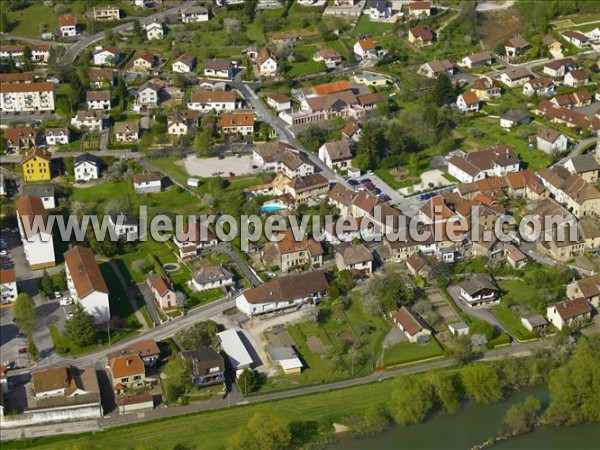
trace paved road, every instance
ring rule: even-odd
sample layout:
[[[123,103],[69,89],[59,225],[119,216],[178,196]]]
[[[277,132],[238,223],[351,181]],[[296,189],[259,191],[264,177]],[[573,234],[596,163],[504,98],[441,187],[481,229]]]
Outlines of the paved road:
[[[598,141],[598,137],[589,137],[591,138],[584,139],[578,142],[567,155],[558,162],[558,164],[563,164],[569,159],[580,154],[584,148]]]
[[[103,31],[93,35],[81,37],[77,42],[68,47],[66,51],[61,58],[61,62],[68,64],[73,62],[80,53],[87,47],[92,44],[104,39],[107,32]],[[195,4],[195,1],[188,1],[170,9],[150,15],[140,20],[141,24],[149,23],[155,20],[161,20],[165,18],[165,16],[175,13],[184,8]],[[110,30],[114,33],[116,33],[133,29],[133,21],[131,21],[114,27]]]
[[[99,429],[103,429],[168,417],[173,417],[196,412],[213,410],[252,403],[256,403],[322,392],[380,381],[402,375],[413,374],[451,366],[455,363],[448,359],[438,359],[382,372],[376,372],[368,376],[327,384],[318,385],[286,391],[253,396],[240,401],[238,396],[202,403],[196,403],[181,407],[173,408],[162,408],[124,415],[113,415],[97,421]],[[507,356],[520,357],[531,355],[540,348],[546,348],[552,346],[553,340],[549,339],[524,344],[518,347],[508,347],[487,352],[483,355],[482,360],[490,360],[502,358]],[[52,435],[58,433],[55,429],[65,429],[65,423],[40,427],[27,427],[16,430],[3,430],[1,440],[8,440]],[[67,425],[72,429],[80,432],[94,429],[92,424],[87,422]]]
[[[68,43],[56,42],[52,40],[44,40],[19,36],[12,35],[8,34],[2,34],[2,38],[6,40],[14,40],[34,44],[49,44],[62,46],[71,45]]]

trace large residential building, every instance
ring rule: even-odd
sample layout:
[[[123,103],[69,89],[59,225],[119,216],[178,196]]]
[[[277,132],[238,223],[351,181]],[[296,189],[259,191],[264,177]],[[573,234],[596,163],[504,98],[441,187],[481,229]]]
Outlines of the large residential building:
[[[471,307],[479,307],[492,305],[499,302],[498,294],[499,290],[494,283],[490,275],[484,274],[473,274],[467,279],[459,284],[461,298]]]
[[[600,274],[594,274],[594,275],[574,281],[567,285],[566,292],[568,299],[573,300],[577,298],[583,297],[598,309],[600,306]]]
[[[30,112],[55,111],[54,84],[47,82],[38,82],[34,83],[0,83],[0,112]]]
[[[578,218],[582,218],[586,216],[596,216],[600,215],[600,193],[595,187],[576,172],[575,166],[570,165],[571,169],[576,173],[572,173],[568,168],[560,166],[554,166],[550,168],[545,168],[538,171],[537,176],[542,184],[558,202],[562,204]],[[597,165],[589,169],[595,170],[597,179]]]
[[[88,313],[92,315],[96,323],[102,323],[108,321],[111,317],[109,301],[109,293],[108,288],[92,251],[88,248],[77,245],[64,253],[64,255],[67,284],[72,298],[82,306]]]
[[[314,267],[319,267],[322,265],[324,252],[321,244],[313,239],[305,237],[299,241],[295,240],[291,229],[287,229],[279,235],[277,242],[271,242],[267,243],[261,252],[261,260],[270,266],[276,266],[281,272],[286,273],[292,271],[300,271]]]
[[[264,313],[284,310],[289,309],[296,309],[309,302],[318,302],[323,296],[327,294],[329,287],[325,274],[321,271],[313,271],[295,275],[273,279],[255,288],[246,291],[236,298],[236,305],[239,310],[249,316],[259,315]]]
[[[38,147],[35,147],[23,155],[21,159],[21,163],[24,181],[29,182],[44,181],[48,181],[52,178],[51,165],[51,154],[48,152]]]
[[[120,11],[118,7],[114,6],[94,6],[93,9],[93,16],[94,20],[103,21],[116,21],[120,20]]]
[[[467,153],[463,155],[453,155],[448,162],[448,173],[464,183],[471,183],[486,177],[497,176],[503,176],[511,172],[518,172],[520,163],[518,156],[510,146],[502,144],[488,149]]]
[[[187,359],[191,362],[191,371],[190,380],[193,385],[202,387],[223,384],[225,381],[225,363],[223,357],[213,349],[209,347],[203,347],[195,350],[181,352],[179,357]]]
[[[341,140],[339,141],[327,142],[320,147],[318,153],[321,160],[331,169],[336,168],[342,170],[346,170],[351,167],[352,153],[349,140]]]
[[[49,227],[48,216],[41,197],[23,196],[17,200],[16,205],[17,218],[20,235],[26,258],[31,268],[35,270],[51,267],[55,265],[55,258],[52,231]]]
[[[223,135],[236,135],[253,137],[255,120],[253,112],[240,112],[238,113],[225,113],[220,116],[217,126],[220,131]]]
[[[208,266],[200,268],[193,273],[191,283],[194,289],[198,291],[227,287],[232,286],[234,282],[233,274],[229,270],[219,264],[218,266]]]
[[[79,34],[77,24],[77,17],[73,14],[69,14],[59,17],[59,29],[61,37],[71,37],[75,36]]]
[[[183,23],[204,22],[209,20],[209,11],[205,8],[201,6],[190,6],[181,10],[181,19]]]
[[[279,142],[272,142],[258,145],[254,148],[253,155],[253,163],[265,171],[270,172],[282,172],[289,178],[303,177],[314,173],[314,166],[309,162],[300,156],[299,151],[286,144]]]

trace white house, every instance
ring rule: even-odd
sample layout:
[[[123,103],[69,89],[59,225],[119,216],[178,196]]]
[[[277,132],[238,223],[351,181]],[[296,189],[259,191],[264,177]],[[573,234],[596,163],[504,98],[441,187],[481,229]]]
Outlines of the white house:
[[[540,314],[533,314],[519,318],[521,323],[527,330],[531,332],[536,331],[540,331],[546,328],[548,323],[544,317]]]
[[[21,240],[26,258],[32,270],[36,270],[54,266],[55,260],[52,231],[48,226],[48,216],[42,201],[39,197],[27,196],[23,196],[16,201],[16,206],[17,218]],[[36,228],[36,224],[41,225]]]
[[[545,77],[537,77],[539,78],[534,78],[526,82],[523,86],[523,94],[530,96],[534,95],[543,96],[547,96],[552,95],[556,92],[554,90],[555,86],[553,80],[549,78]]]
[[[279,142],[272,142],[263,144],[256,146],[253,151],[253,164],[265,171],[270,172],[282,172],[289,178],[303,177],[314,173],[314,166],[302,158],[300,156],[298,151],[291,147]]]
[[[569,30],[562,33],[562,37],[567,41],[572,44],[578,47],[583,47],[589,45],[590,41],[587,36],[577,31]]]
[[[412,19],[416,19],[425,17],[429,17],[431,14],[431,10],[432,6],[430,1],[417,1],[413,2],[409,2],[408,6],[409,18]]]
[[[83,153],[83,154],[76,156],[74,160],[74,173],[75,181],[85,182],[90,180],[94,180],[99,178],[100,166],[100,159],[96,156],[92,154],[88,153]]]
[[[107,90],[103,91],[86,91],[86,101],[88,110],[94,110],[107,111],[111,109],[111,96],[110,91]]]
[[[353,50],[356,55],[362,59],[371,59],[377,57],[376,47],[372,38],[368,37],[360,37],[354,45]]]
[[[538,133],[536,139],[538,149],[550,154],[556,151],[561,152],[566,151],[568,144],[568,140],[566,136],[558,131],[548,128],[543,127],[538,130]]]
[[[502,128],[509,129],[516,126],[529,123],[529,117],[528,113],[524,110],[520,109],[512,109],[507,111],[500,116],[500,125]]]
[[[213,110],[217,112],[228,112],[236,110],[236,95],[234,91],[193,91],[190,100],[187,105],[189,109],[196,111],[209,112]]]
[[[211,266],[203,267],[193,273],[191,284],[195,290],[200,291],[211,289],[221,288],[230,286],[234,284],[233,275],[229,270],[220,265],[218,266]]]
[[[574,70],[577,66],[572,58],[567,58],[563,59],[555,60],[549,62],[544,65],[543,70],[544,74],[553,77],[563,77],[569,70]]]
[[[75,301],[80,303],[87,312],[92,315],[96,323],[103,323],[110,319],[109,291],[100,269],[92,251],[88,248],[77,245],[64,253],[65,267],[67,283],[71,296]]]
[[[461,298],[466,302],[469,307],[478,307],[487,306],[499,303],[499,298],[497,297],[498,289],[493,282],[491,276],[484,274],[472,274],[469,278],[459,284]]]
[[[462,322],[456,322],[448,325],[448,328],[451,333],[455,336],[461,336],[468,335],[469,331],[469,327],[467,323],[460,321]]]
[[[139,228],[138,221],[130,214],[118,213],[120,214],[113,214],[109,215],[109,225],[114,235],[119,237],[119,239],[123,238],[125,241],[129,242],[137,240],[139,236]]]
[[[346,270],[357,271],[365,275],[369,275],[372,274],[373,257],[371,252],[368,248],[361,244],[356,245],[352,243],[344,243],[336,248],[335,259],[338,270],[341,271]]]
[[[59,29],[61,37],[72,37],[78,35],[77,24],[77,20],[75,15],[71,14],[60,16],[59,21]]]
[[[139,141],[140,132],[139,123],[136,119],[133,121],[123,121],[115,123],[114,128],[115,138],[118,143],[134,143]]]
[[[183,23],[204,22],[209,21],[209,11],[205,8],[201,6],[190,6],[181,10],[181,19]]]
[[[291,98],[287,95],[279,93],[270,93],[265,96],[268,105],[275,109],[277,112],[284,111],[291,109]]]
[[[99,131],[103,129],[104,121],[103,116],[103,112],[98,110],[81,110],[77,112],[75,117],[71,118],[71,125],[79,129],[84,129],[88,131]]]
[[[164,34],[163,25],[158,22],[151,22],[144,26],[148,40],[159,40],[163,38]]]
[[[259,286],[246,291],[239,295],[236,299],[236,307],[242,312],[249,316],[259,315],[265,313],[298,308],[308,302],[318,302],[322,296],[328,292],[329,285],[323,271],[313,271],[279,278],[273,279]]]
[[[469,68],[493,64],[492,63],[494,59],[491,52],[482,52],[470,55],[463,58],[459,64],[461,66]]]
[[[392,9],[391,4],[388,4],[387,0],[372,0],[371,5],[369,10],[369,14],[370,20],[374,21],[387,19],[392,16]]]
[[[93,53],[93,61],[94,65],[105,66],[113,66],[119,63],[120,58],[120,54],[117,48],[113,46],[106,46],[104,47],[98,46]]]
[[[585,298],[581,297],[576,299],[562,301],[551,307],[547,307],[547,320],[560,330],[565,326],[569,326],[582,323],[590,318],[592,309],[590,303]]]
[[[318,153],[320,161],[321,159],[330,169],[337,168],[343,170],[345,170],[351,167],[352,153],[349,140],[341,140],[339,141],[327,142],[320,147]]]
[[[459,110],[464,113],[469,112],[479,112],[479,99],[476,93],[471,91],[463,93],[459,95],[457,99],[456,104]]]
[[[159,102],[159,95],[161,88],[159,85],[150,82],[146,82],[140,87],[138,91],[138,95],[136,99],[136,103],[141,107],[152,108],[157,107]]]
[[[448,60],[435,60],[426,63],[420,66],[418,73],[425,76],[429,78],[435,78],[444,73],[449,76],[453,76],[455,72],[455,68],[453,64]]]
[[[233,75],[233,65],[230,60],[226,59],[222,59],[212,58],[204,61],[204,76],[211,78],[223,78],[230,79]]]
[[[510,146],[501,144],[495,147],[461,155],[453,155],[448,161],[448,173],[464,183],[471,183],[486,177],[499,176],[505,176],[507,173],[519,171],[520,162],[518,156]]]
[[[277,74],[278,66],[277,60],[275,56],[269,49],[265,47],[258,54],[256,58],[256,63],[259,75],[267,77],[269,76],[273,76]]]
[[[69,143],[70,139],[70,132],[68,128],[64,127],[60,127],[56,128],[47,128],[44,130],[46,143],[48,146],[59,145],[65,145]]]
[[[15,301],[18,294],[17,285],[17,281],[15,269],[0,269],[0,303],[3,304],[10,303]]]
[[[145,173],[133,174],[132,179],[133,183],[136,194],[153,193],[159,192],[162,190],[162,186],[163,178],[161,174],[154,172],[143,172]]]
[[[178,73],[190,73],[194,69],[195,63],[195,59],[193,56],[184,53],[175,60],[172,65],[172,71]]]
[[[575,87],[587,85],[589,81],[589,77],[585,71],[581,69],[577,70],[574,70],[567,73],[564,77],[563,83],[568,86]]]
[[[524,84],[532,78],[532,76],[526,68],[522,67],[517,67],[519,68],[511,69],[503,73],[498,77],[503,83],[512,88],[525,85]]]

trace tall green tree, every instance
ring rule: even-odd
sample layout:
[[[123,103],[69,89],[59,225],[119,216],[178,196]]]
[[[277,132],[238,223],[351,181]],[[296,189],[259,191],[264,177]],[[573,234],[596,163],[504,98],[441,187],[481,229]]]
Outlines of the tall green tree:
[[[477,364],[470,367],[465,368],[461,374],[463,384],[466,394],[473,398],[477,403],[488,403],[500,400],[503,396],[503,387],[497,367],[491,364]]]
[[[244,396],[246,396],[253,392],[258,386],[259,381],[257,373],[253,370],[245,368],[240,375],[237,380],[237,384],[238,388]]]
[[[461,397],[457,384],[458,384],[455,376],[446,374],[444,373],[436,372],[428,375],[427,380],[433,387],[438,408],[439,408],[448,413],[454,413],[460,407]]]
[[[39,357],[39,352],[37,347],[34,341],[32,336],[31,335],[28,337],[27,346],[27,351],[31,360],[36,361]]]
[[[550,402],[545,414],[545,420],[551,424],[560,425],[574,425],[586,423],[595,423],[600,422],[600,335],[581,337],[571,358],[559,368],[552,373],[549,383]]]
[[[396,423],[400,425],[405,425],[421,423],[433,409],[435,404],[435,394],[432,386],[421,377],[409,376],[401,376],[396,379],[393,386],[389,406],[389,410]]]
[[[292,441],[292,436],[289,425],[280,415],[269,413],[255,413],[244,427],[234,434],[229,443],[228,448],[235,450],[250,449],[273,450],[280,450],[288,448]]]
[[[200,156],[208,156],[213,148],[215,143],[214,138],[210,130],[201,130],[203,131],[198,131],[194,140],[194,147],[197,151]]]
[[[35,309],[35,302],[27,293],[20,293],[17,297],[13,306],[13,316],[20,329],[26,332],[27,334],[31,334],[35,328],[37,321],[37,315]]]
[[[72,312],[74,316],[66,322],[66,332],[69,342],[75,345],[83,347],[94,343],[97,334],[93,318],[83,307],[79,302],[75,302]]]
[[[38,290],[44,294],[47,298],[54,290],[54,284],[51,277],[50,276],[45,269],[42,276],[39,280],[38,283]]]
[[[455,93],[450,80],[446,73],[441,73],[436,79],[432,93],[432,100],[437,106],[441,106],[452,103],[455,99]]]
[[[364,124],[361,130],[361,136],[356,148],[356,160],[360,168],[364,170],[369,169],[373,169],[377,167],[379,161],[380,153],[383,149],[384,143],[381,127],[374,121],[369,121]]]
[[[523,403],[512,405],[507,411],[504,418],[504,422],[512,432],[518,434],[528,432],[532,430],[534,426],[541,408],[540,400],[532,396],[528,396]]]

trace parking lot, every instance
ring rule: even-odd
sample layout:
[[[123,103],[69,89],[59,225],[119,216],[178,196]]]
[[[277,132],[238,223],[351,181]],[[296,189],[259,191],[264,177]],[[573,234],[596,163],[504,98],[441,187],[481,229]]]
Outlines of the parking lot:
[[[252,155],[229,156],[225,157],[222,156],[210,158],[199,158],[194,155],[188,155],[182,163],[186,170],[191,176],[204,177],[211,177],[221,175],[225,177],[232,176],[236,176],[250,174],[259,172],[261,170],[252,168]]]

